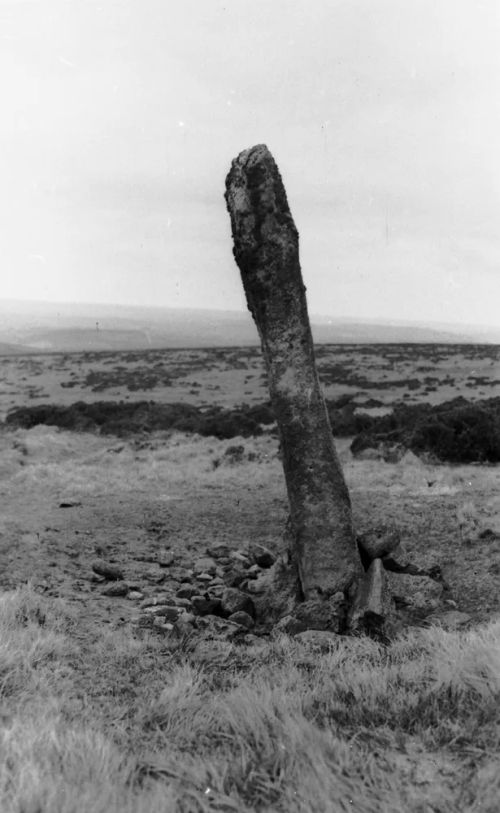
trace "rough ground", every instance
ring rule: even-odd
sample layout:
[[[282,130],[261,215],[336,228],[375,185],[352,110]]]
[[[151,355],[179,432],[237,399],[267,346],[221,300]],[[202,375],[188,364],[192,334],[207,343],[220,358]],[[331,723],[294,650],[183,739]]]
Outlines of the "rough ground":
[[[128,626],[136,616],[140,598],[104,596],[102,580],[91,571],[97,557],[119,565],[131,590],[146,597],[174,590],[179,584],[172,579],[172,567],[190,567],[212,544],[225,543],[235,551],[257,541],[278,553],[287,512],[283,480],[275,439],[269,437],[240,441],[245,450],[238,462],[224,452],[235,442],[178,435],[121,441],[85,434],[64,433],[48,426],[33,429],[1,432],[0,496],[3,508],[0,529],[0,588],[12,588],[29,579],[50,595],[63,597],[78,608],[80,636],[93,635],[95,625]],[[339,445],[353,503],[356,526],[359,531],[388,522],[400,529],[410,559],[421,567],[439,566],[447,583],[442,606],[466,612],[478,623],[500,613],[500,527],[499,468],[428,466],[411,457],[397,464],[352,460],[346,440]],[[161,561],[166,551],[174,555],[170,569]]]

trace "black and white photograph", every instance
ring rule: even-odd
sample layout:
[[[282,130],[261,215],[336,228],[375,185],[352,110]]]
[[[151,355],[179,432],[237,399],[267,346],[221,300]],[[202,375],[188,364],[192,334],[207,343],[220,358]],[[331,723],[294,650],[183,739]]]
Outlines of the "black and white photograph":
[[[0,812],[18,813],[499,813],[500,790],[500,3],[492,0],[0,0]]]

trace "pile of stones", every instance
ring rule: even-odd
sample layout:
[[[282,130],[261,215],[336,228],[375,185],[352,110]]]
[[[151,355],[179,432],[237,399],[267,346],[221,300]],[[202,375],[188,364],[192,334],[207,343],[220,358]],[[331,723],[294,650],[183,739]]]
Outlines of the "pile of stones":
[[[411,562],[397,530],[382,526],[357,535],[358,549],[365,573],[356,595],[352,598],[340,593],[328,598],[304,602],[290,600],[289,584],[285,590],[289,605],[279,603],[281,576],[286,570],[285,558],[276,556],[263,545],[255,543],[236,551],[222,543],[207,547],[205,555],[186,565],[186,560],[175,552],[166,550],[158,554],[156,561],[164,573],[162,592],[155,588],[152,594],[146,595],[142,586],[126,580],[120,567],[100,560],[93,563],[93,571],[104,583],[100,594],[110,597],[124,597],[138,603],[138,610],[131,620],[137,628],[156,630],[177,641],[190,636],[195,632],[228,640],[247,639],[273,631],[308,637],[312,635],[332,636],[346,631],[367,633],[381,639],[389,638],[410,623],[438,623],[448,629],[458,629],[468,624],[470,616],[460,612],[438,567],[420,568]]]
[[[123,570],[115,565],[101,560],[94,562],[92,568],[97,577],[106,580],[100,594],[109,597],[125,597],[139,602],[139,612],[131,620],[137,627],[154,628],[181,638],[198,629],[205,630],[209,627],[226,638],[251,631],[256,625],[256,603],[252,597],[264,591],[267,587],[266,572],[274,565],[276,558],[265,546],[255,543],[242,550],[233,550],[225,544],[211,545],[206,550],[206,555],[195,560],[189,568],[178,564],[179,559],[173,551],[163,551],[156,560],[165,573],[164,581],[169,585],[165,591],[145,597],[140,585],[125,580]]]

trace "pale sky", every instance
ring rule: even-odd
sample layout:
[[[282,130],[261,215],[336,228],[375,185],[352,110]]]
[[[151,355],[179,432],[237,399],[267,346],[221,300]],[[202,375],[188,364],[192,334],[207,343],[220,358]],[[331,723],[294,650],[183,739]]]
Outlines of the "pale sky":
[[[159,0],[0,0],[0,298],[245,309],[242,285],[232,255],[229,221],[223,197],[224,181],[233,156],[255,143],[267,143],[279,166],[300,236],[301,260],[311,313],[341,316],[500,324],[500,9],[498,0]]]

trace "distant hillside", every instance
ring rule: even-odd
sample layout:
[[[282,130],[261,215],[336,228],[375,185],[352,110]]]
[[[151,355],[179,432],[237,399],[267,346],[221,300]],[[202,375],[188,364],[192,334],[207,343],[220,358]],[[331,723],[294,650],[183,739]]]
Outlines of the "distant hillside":
[[[0,301],[0,354],[39,352],[114,351],[153,348],[248,346],[259,344],[257,331],[249,313],[245,312],[82,304]],[[461,326],[409,324],[392,322],[355,320],[311,316],[313,339],[318,343],[477,343],[500,342],[500,333]]]

